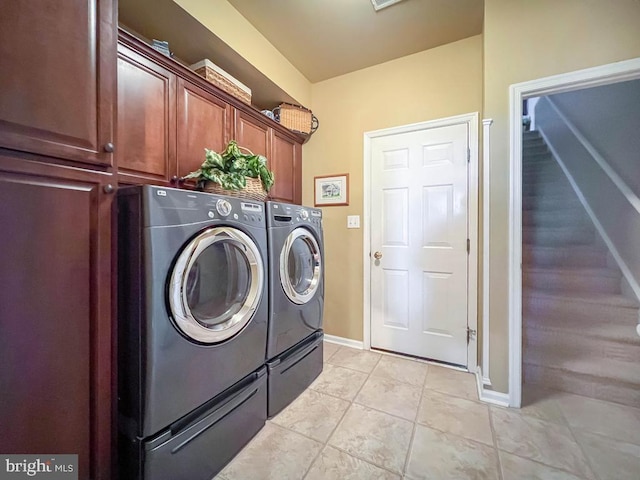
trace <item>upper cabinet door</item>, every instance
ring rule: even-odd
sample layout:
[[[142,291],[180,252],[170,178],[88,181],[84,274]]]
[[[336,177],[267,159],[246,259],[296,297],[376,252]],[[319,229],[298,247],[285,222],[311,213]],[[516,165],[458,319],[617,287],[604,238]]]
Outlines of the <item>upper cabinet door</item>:
[[[274,129],[273,136],[273,146],[271,155],[268,160],[269,162],[269,168],[273,170],[275,178],[274,184],[270,192],[270,197],[275,200],[298,204],[301,204],[301,144],[285,136]]]
[[[118,45],[118,120],[117,127],[118,149],[116,153],[118,168],[118,179],[120,183],[149,183],[158,184],[169,183],[177,173],[175,166],[176,148],[175,143],[176,135],[175,104],[176,76],[166,69],[123,45]]]
[[[113,162],[113,98],[115,91],[116,14],[112,0],[31,0],[3,2],[0,18],[0,63],[3,72],[0,76],[0,147],[35,153],[84,163],[111,166]]]
[[[178,124],[177,133],[177,161],[178,177],[182,177],[192,171],[197,170],[205,159],[205,148],[219,152],[225,148],[231,136],[231,106],[224,101],[193,84],[179,78],[178,82],[177,119]]]
[[[255,154],[265,155],[268,158],[271,152],[271,142],[272,128],[265,123],[246,113],[240,110],[236,110],[235,117],[235,138],[239,146],[250,149]]]

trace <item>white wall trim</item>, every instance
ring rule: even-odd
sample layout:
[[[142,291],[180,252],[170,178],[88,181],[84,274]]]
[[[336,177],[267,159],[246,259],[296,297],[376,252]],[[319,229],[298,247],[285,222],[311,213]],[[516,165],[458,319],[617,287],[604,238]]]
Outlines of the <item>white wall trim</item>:
[[[331,335],[324,333],[324,341],[335,344],[348,347],[362,350],[364,346],[362,341],[359,341],[337,336]]]
[[[511,85],[509,89],[510,181],[509,208],[509,265],[508,270],[509,288],[508,292],[509,306],[509,398],[510,406],[521,407],[522,374],[522,290],[521,273],[522,251],[522,132],[522,101],[526,98],[552,94],[639,78],[640,74],[640,58],[633,59]]]
[[[478,317],[477,307],[478,303],[478,289],[477,285],[478,265],[478,151],[479,147],[478,132],[478,113],[474,112],[445,118],[367,132],[364,133],[363,182],[363,199],[364,203],[363,220],[363,318],[363,345],[365,349],[371,349],[371,333],[370,273],[370,238],[371,170],[370,166],[371,150],[371,142],[374,138],[440,127],[462,124],[466,124],[468,128],[470,156],[468,175],[469,180],[468,201],[469,208],[468,215],[468,237],[470,241],[470,251],[468,265],[468,324],[469,328],[477,331]],[[468,343],[468,370],[474,372],[477,367],[477,335]]]
[[[371,299],[370,292],[371,258],[370,245],[371,241],[370,224],[370,210],[371,200],[370,187],[371,169],[370,165],[371,151],[371,141],[374,137],[375,132],[365,132],[363,136],[364,147],[363,168],[363,217],[362,221],[363,233],[363,342],[365,350],[371,350]]]
[[[478,394],[480,401],[505,407],[509,407],[511,402],[508,394],[503,393],[491,390],[485,388],[486,384],[485,385],[483,381],[484,377],[483,376],[482,369],[479,365],[476,374],[476,379]]]
[[[483,301],[482,322],[482,370],[484,375],[482,378],[484,385],[491,385],[489,365],[490,337],[490,250],[490,168],[490,128],[493,123],[493,119],[483,119],[483,157],[482,163],[483,175],[483,205],[482,209],[483,215],[483,223],[482,227],[483,243],[482,261],[483,269],[483,286],[482,297]]]

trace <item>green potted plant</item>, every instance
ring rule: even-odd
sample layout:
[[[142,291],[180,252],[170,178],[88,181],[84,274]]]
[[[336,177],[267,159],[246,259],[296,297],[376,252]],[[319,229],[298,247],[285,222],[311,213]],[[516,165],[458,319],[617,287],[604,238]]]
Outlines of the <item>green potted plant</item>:
[[[199,169],[186,175],[183,179],[195,179],[199,188],[205,191],[235,196],[242,196],[261,200],[265,199],[274,182],[274,173],[267,168],[267,160],[264,156],[254,154],[247,149],[238,146],[236,140],[231,140],[224,151],[219,153],[205,148],[205,159]],[[240,151],[244,149],[247,153]]]

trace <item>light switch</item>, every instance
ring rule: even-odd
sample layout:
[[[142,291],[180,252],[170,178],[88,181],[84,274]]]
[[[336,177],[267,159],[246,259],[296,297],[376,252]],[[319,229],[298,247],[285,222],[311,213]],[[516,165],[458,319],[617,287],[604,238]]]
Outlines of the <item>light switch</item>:
[[[347,218],[347,228],[360,228],[360,216],[358,215],[349,215]]]

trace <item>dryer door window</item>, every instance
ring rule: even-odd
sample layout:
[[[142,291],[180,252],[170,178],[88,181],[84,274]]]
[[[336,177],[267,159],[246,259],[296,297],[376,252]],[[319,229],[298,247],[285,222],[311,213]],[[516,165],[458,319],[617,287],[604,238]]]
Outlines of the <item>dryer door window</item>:
[[[228,227],[215,227],[205,230],[188,243],[178,257],[170,277],[168,294],[171,313],[177,327],[186,336],[202,343],[217,343],[233,337],[249,323],[258,305],[263,290],[264,272],[260,251],[251,238],[239,230]]]
[[[303,304],[308,302],[314,295],[318,288],[321,276],[322,260],[319,246],[314,236],[306,228],[297,228],[287,237],[280,255],[280,277],[282,286],[287,297],[296,304]]]

